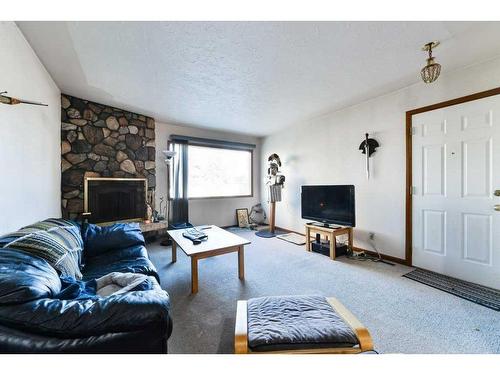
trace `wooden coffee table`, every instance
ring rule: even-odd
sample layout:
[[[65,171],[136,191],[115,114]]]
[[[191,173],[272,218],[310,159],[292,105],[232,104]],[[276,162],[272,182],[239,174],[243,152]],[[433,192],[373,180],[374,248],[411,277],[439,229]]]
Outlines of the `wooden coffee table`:
[[[198,293],[198,260],[206,258],[234,252],[238,252],[238,274],[240,279],[244,279],[244,245],[252,243],[246,239],[213,225],[198,226],[197,229],[203,230],[208,236],[208,240],[204,241],[200,244],[194,245],[192,241],[182,236],[182,234],[186,229],[169,230],[168,233],[172,240],[172,262],[176,263],[177,257],[177,247],[181,248],[187,256],[191,257],[191,290],[193,294]]]

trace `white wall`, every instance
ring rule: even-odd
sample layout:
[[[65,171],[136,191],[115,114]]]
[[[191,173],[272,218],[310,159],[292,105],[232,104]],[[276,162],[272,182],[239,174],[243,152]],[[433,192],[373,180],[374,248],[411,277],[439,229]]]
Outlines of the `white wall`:
[[[0,162],[1,166],[0,189],[0,234],[18,229],[21,226],[49,217],[60,217],[60,180],[61,176],[60,161],[60,91],[14,22],[0,22],[0,68],[1,76],[0,91],[8,91],[8,95],[35,101],[42,101],[50,106],[42,107],[18,104],[12,106],[0,104]]]
[[[306,184],[354,184],[356,188],[356,228],[354,234],[354,246],[370,249],[366,241],[368,232],[375,231],[377,244],[382,253],[404,259],[405,255],[405,112],[412,109],[500,86],[500,58],[457,71],[447,73],[444,65],[442,75],[435,84],[427,85],[422,82],[390,94],[292,126],[262,140],[261,169],[261,181],[265,181],[268,154],[277,153],[283,162],[282,172],[287,176],[283,202],[277,204],[277,226],[304,233],[303,225],[307,221],[300,219],[300,186]],[[358,149],[366,131],[382,145],[371,159],[372,177],[368,182],[365,176],[365,158]],[[262,189],[261,196],[266,197]]]
[[[184,126],[177,126],[157,122],[155,130],[156,146],[156,191],[157,209],[159,206],[159,198],[162,196],[166,198],[167,194],[167,169],[162,151],[167,149],[167,143],[171,134],[206,138],[229,141],[257,144],[253,154],[254,160],[253,186],[254,196],[246,198],[214,198],[189,200],[189,221],[195,225],[212,224],[220,226],[228,226],[236,224],[235,210],[238,208],[246,208],[250,209],[253,205],[260,202],[260,138],[233,133],[221,132]]]

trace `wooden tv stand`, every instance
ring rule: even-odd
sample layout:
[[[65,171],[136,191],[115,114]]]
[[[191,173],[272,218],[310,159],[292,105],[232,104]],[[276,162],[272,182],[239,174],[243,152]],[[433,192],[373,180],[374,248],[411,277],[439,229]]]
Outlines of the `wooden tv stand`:
[[[330,246],[330,257],[333,261],[335,259],[336,249],[336,236],[348,234],[348,247],[352,250],[353,242],[353,232],[352,227],[331,228],[319,225],[307,224],[305,225],[306,239],[306,251],[312,251],[311,239],[311,235],[315,235],[318,234],[322,235],[329,240]]]

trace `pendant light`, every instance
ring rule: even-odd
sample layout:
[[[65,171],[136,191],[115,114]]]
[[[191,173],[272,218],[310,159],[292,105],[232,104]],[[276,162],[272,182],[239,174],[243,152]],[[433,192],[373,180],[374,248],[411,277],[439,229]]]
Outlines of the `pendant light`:
[[[422,49],[424,51],[428,51],[427,65],[421,70],[421,74],[422,80],[426,83],[431,83],[437,80],[440,74],[441,69],[441,65],[435,62],[432,53],[433,48],[435,48],[441,43],[438,41],[433,41],[433,42],[426,43]]]

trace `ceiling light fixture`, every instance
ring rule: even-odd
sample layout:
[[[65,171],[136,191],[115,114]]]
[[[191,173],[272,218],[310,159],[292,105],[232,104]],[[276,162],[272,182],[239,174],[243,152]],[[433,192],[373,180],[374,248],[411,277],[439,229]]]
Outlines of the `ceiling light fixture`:
[[[441,65],[435,62],[434,63],[434,58],[432,55],[432,49],[437,47],[441,43],[438,41],[433,41],[433,42],[426,43],[422,49],[424,51],[428,51],[427,65],[421,70],[421,74],[422,80],[426,83],[431,83],[437,80],[440,74],[441,69]]]

